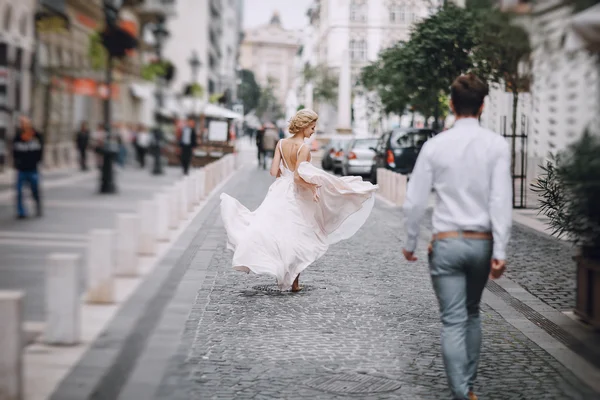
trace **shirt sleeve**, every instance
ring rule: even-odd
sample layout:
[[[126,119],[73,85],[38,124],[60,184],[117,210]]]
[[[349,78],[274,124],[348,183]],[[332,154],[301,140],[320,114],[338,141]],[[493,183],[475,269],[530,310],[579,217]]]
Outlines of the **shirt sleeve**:
[[[430,150],[431,145],[428,141],[422,148],[416,162],[415,167],[409,181],[403,209],[405,218],[405,223],[407,238],[406,245],[404,246],[405,250],[412,252],[416,250],[421,221],[428,206],[433,182],[433,173],[430,158]]]
[[[500,153],[492,170],[491,183],[491,191],[489,207],[494,245],[493,246],[493,258],[500,260],[506,260],[506,248],[510,237],[510,233],[512,225],[512,185],[510,169],[511,159],[508,144],[502,140],[502,145],[500,149]]]

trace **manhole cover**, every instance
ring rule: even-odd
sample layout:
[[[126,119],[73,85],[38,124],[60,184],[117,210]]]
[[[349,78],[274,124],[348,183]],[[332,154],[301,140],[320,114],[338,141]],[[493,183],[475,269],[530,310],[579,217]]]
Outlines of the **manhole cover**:
[[[263,285],[255,286],[254,285],[253,290],[261,292],[268,294],[283,294],[294,293],[290,290],[284,291],[280,290],[278,286],[275,284],[271,284],[269,285]],[[301,285],[302,289],[301,291],[296,293],[302,293],[306,292],[314,290],[312,289],[314,288],[310,285]]]
[[[390,379],[361,374],[344,373],[333,376],[327,376],[315,378],[310,380],[305,383],[309,387],[323,391],[334,393],[349,394],[359,394],[376,393],[391,392],[397,390],[401,387],[401,383]]]

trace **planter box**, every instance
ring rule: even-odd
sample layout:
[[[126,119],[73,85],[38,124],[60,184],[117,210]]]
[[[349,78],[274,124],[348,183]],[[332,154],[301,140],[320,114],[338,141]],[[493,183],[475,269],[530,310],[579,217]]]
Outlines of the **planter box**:
[[[577,264],[577,283],[576,304],[574,313],[585,322],[597,329],[600,329],[600,260],[590,259],[581,255],[573,257]]]

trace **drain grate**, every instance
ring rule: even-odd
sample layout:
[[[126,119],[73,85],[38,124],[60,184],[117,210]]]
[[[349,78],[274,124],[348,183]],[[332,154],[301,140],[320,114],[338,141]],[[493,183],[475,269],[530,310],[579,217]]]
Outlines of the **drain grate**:
[[[326,376],[314,378],[306,382],[305,385],[314,389],[332,393],[343,394],[359,394],[380,393],[391,392],[399,389],[402,385],[398,382],[390,379],[371,376],[365,374],[347,373],[344,373],[333,376]]]
[[[513,297],[502,287],[493,281],[489,281],[486,288],[501,298],[508,304],[514,308],[526,317],[530,321],[541,328],[554,338],[559,341],[596,367],[600,367],[600,354],[596,351],[588,346],[553,322],[549,320],[533,309],[519,300]]]
[[[314,289],[312,285],[301,285],[302,289],[300,292],[293,292],[290,290],[281,291],[276,284],[268,284],[270,285],[265,285],[253,286],[253,290],[268,294],[287,294],[291,293],[296,294],[300,294],[311,291]]]

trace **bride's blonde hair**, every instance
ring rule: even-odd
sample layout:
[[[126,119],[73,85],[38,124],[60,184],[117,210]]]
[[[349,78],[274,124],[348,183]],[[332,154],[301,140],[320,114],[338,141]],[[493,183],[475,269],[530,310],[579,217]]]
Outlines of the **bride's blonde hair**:
[[[291,134],[294,135],[299,133],[306,129],[309,125],[318,120],[318,114],[314,111],[310,109],[300,109],[290,120],[288,129]]]

